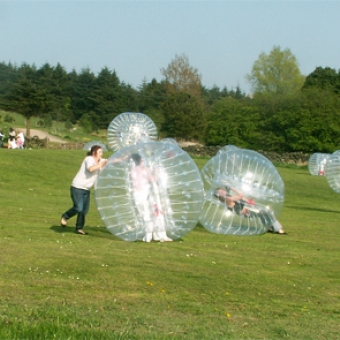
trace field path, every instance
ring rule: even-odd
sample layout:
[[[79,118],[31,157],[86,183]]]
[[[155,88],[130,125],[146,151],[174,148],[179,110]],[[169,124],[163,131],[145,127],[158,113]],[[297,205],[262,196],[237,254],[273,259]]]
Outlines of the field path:
[[[47,132],[35,129],[30,129],[30,133],[31,137],[32,137],[36,136],[40,138],[38,139],[43,139],[47,137],[51,142],[62,143],[66,143],[67,141],[49,134]],[[24,129],[23,132],[25,132]]]

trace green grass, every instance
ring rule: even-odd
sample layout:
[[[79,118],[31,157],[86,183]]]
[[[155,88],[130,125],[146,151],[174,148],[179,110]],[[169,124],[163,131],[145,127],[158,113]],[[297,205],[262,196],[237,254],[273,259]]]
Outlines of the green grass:
[[[85,151],[69,150],[1,150],[0,245],[0,339],[339,339],[340,325],[339,221],[340,215],[339,196],[331,190],[324,177],[311,176],[306,168],[278,167],[286,186],[286,199],[283,211],[279,219],[289,235],[283,236],[269,234],[251,237],[229,236],[209,233],[199,225],[181,240],[170,243],[123,242],[107,231],[99,217],[92,197],[92,206],[86,222],[87,237],[74,234],[74,220],[70,220],[70,226],[65,229],[59,226],[60,214],[70,207],[69,186],[85,155]],[[206,161],[201,159],[196,162],[201,168]]]

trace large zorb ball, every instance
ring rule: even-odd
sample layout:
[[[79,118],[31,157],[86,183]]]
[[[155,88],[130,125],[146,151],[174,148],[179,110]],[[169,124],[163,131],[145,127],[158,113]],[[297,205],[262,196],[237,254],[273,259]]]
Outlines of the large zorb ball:
[[[92,151],[91,150],[91,148],[96,145],[100,146],[101,148],[104,152],[108,151],[106,145],[103,143],[99,141],[92,141],[90,142],[89,142],[84,145],[82,150]]]
[[[242,149],[237,149],[218,153],[204,166],[201,172],[204,185],[205,197],[203,208],[199,220],[202,225],[209,231],[218,234],[251,235],[263,234],[269,229],[280,214],[284,201],[284,194],[285,190],[283,181],[277,170],[269,160],[260,154],[254,151]],[[216,195],[219,189],[225,190],[229,190],[234,187],[238,192],[242,192],[245,197],[252,200],[251,204],[246,204],[242,201],[238,206],[242,206],[243,209],[228,208],[225,202]],[[230,196],[236,193],[230,190]]]
[[[309,171],[311,175],[315,175],[324,176],[326,171],[327,162],[328,160],[331,156],[331,154],[321,153],[313,153],[310,157],[309,159],[308,166]]]
[[[340,151],[335,151],[327,161],[327,167],[325,176],[327,181],[330,186],[336,193],[340,193]]]
[[[142,113],[124,112],[119,115],[113,119],[108,128],[107,133],[107,143],[109,148],[113,151],[117,151],[122,148],[128,146],[136,144],[139,142],[157,141],[158,137],[158,133],[157,128],[153,121],[146,115]]]
[[[203,184],[200,173],[195,163],[186,152],[176,145],[168,143],[154,142],[140,143],[121,149],[110,157],[107,164],[100,174],[96,183],[94,192],[96,204],[101,218],[108,230],[117,237],[125,241],[132,241],[143,240],[149,227],[150,219],[156,229],[160,226],[165,229],[166,235],[173,240],[178,239],[192,230],[198,222],[198,218],[203,204]],[[143,165],[151,172],[153,179],[152,188],[142,181],[141,186],[146,184],[145,195],[141,202],[137,195],[139,191],[139,183],[135,184],[136,163],[136,154],[143,160]],[[140,204],[144,205],[145,212],[140,212]]]

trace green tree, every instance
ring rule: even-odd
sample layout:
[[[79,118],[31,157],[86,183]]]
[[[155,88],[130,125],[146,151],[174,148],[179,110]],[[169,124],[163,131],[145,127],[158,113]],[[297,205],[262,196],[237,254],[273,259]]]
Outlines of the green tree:
[[[161,132],[161,129],[164,122],[164,116],[162,111],[160,108],[162,104],[166,99],[166,91],[164,82],[157,82],[157,80],[153,78],[151,82],[147,83],[145,79],[138,88],[137,98],[138,102],[138,111],[143,113],[150,117],[157,127],[159,132]]]
[[[339,95],[340,93],[340,69],[338,72],[334,69],[327,67],[323,68],[318,66],[313,72],[306,77],[304,84],[302,88],[304,90],[311,88],[316,88],[320,90],[333,92]]]
[[[184,54],[178,55],[176,54],[174,59],[170,62],[167,68],[161,68],[161,72],[165,79],[166,88],[168,93],[180,92],[184,92],[197,97],[201,97],[202,91],[201,79],[201,75],[198,73],[198,69],[191,66],[190,65],[188,57]]]
[[[279,46],[275,46],[269,54],[261,53],[258,59],[254,62],[251,73],[246,76],[246,77],[250,84],[254,93],[265,92],[277,94],[284,94],[293,93],[301,89],[304,82],[304,76],[301,75],[296,58],[288,48],[282,51]]]
[[[84,68],[79,75],[74,71],[70,74],[72,92],[71,90],[71,95],[70,112],[72,113],[72,117],[69,117],[72,123],[76,123],[85,114],[91,112],[95,112],[96,103],[95,98],[93,91],[95,87],[96,77],[92,71],[88,68]]]
[[[16,67],[15,67],[11,64],[0,63],[0,108],[6,109],[7,105],[7,101],[8,93],[12,83],[17,79],[18,75],[18,71]]]
[[[105,66],[99,73],[93,84],[93,90],[91,95],[93,99],[93,111],[91,114],[92,126],[98,129],[106,129],[111,121],[117,114],[121,113],[122,102],[123,98],[122,89],[120,85],[120,81],[115,71],[111,71]]]
[[[175,138],[179,138],[203,140],[204,135],[205,123],[203,107],[202,103],[195,97],[183,92],[175,92],[167,97],[167,100],[161,106],[164,117],[164,122],[161,129],[165,136]]]
[[[42,85],[39,79],[39,76],[35,67],[24,64],[19,68],[19,75],[15,82],[11,84],[7,97],[7,102],[8,108],[22,114],[26,119],[26,135],[30,137],[30,118],[34,116],[39,116],[47,113],[51,110],[52,104],[51,96],[48,93],[46,87]]]
[[[208,145],[226,145],[230,144],[245,148],[255,148],[260,140],[261,136],[256,125],[259,120],[259,113],[257,107],[248,105],[247,103],[230,97],[226,97],[216,101],[212,107],[212,112],[209,116],[205,137],[205,143]]]
[[[66,121],[69,117],[70,106],[71,100],[70,95],[71,97],[71,83],[70,78],[64,67],[63,67],[58,63],[53,69],[51,76],[52,78],[52,82],[50,92],[53,96],[54,104],[52,115],[53,119],[59,121]]]

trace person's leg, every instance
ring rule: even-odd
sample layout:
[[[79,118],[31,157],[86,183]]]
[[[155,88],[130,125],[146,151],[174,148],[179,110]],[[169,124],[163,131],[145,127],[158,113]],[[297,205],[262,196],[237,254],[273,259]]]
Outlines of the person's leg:
[[[275,221],[272,226],[272,229],[274,233],[282,234],[286,234],[282,226],[278,220],[275,220]]]
[[[77,195],[78,199],[78,209],[76,225],[76,232],[83,229],[83,228],[85,224],[85,215],[88,213],[90,204],[90,192],[89,190],[85,190],[77,189],[78,191]]]
[[[172,239],[168,237],[166,233],[164,217],[159,217],[155,219],[154,223],[153,238],[155,241],[168,242],[172,241]]]
[[[138,213],[143,220],[144,221],[145,231],[145,236],[143,237],[143,241],[146,242],[150,242],[152,239],[153,226],[152,215],[150,210],[149,194],[147,190],[143,191],[134,193],[134,198],[135,204],[137,208]]]
[[[264,226],[265,227],[267,228],[271,226],[272,224],[272,219],[270,214],[268,214],[268,212],[264,210],[260,210],[257,215],[257,216]]]
[[[62,219],[66,220],[66,221],[71,218],[77,214],[79,210],[78,205],[79,200],[77,192],[78,189],[75,188],[71,186],[70,189],[70,195],[73,202],[73,206],[69,210],[62,214]]]

